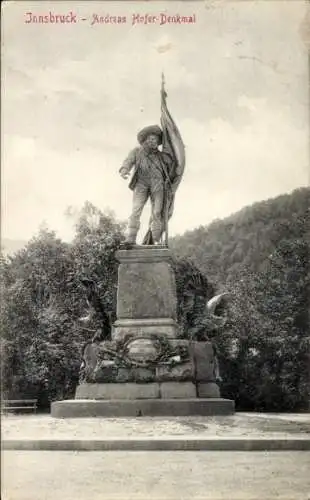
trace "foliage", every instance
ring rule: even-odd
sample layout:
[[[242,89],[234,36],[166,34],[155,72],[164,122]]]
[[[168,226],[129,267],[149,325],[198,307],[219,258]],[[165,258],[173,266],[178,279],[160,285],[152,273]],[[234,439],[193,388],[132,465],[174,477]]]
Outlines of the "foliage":
[[[198,268],[192,263],[190,259],[178,258],[173,259],[173,265],[176,282],[177,306],[177,311],[179,330],[179,335],[182,336],[187,337],[186,333],[189,329],[190,315],[193,311],[195,303],[194,300],[192,306],[188,307],[188,297],[192,295],[201,295],[205,297],[205,301],[209,299],[214,295],[215,291],[213,286],[204,274],[200,272]]]
[[[253,272],[259,271],[262,264],[277,247],[282,240],[288,237],[292,240],[306,237],[310,212],[310,188],[301,188],[290,194],[282,195],[276,198],[253,204],[222,220],[216,220],[207,226],[201,226],[194,230],[185,232],[183,236],[177,236],[171,240],[170,246],[177,258],[190,258],[193,264],[215,284],[224,284],[228,280],[238,280],[240,269],[245,268]]]
[[[216,284],[230,293],[230,319],[225,332],[218,336],[215,340],[222,368],[223,385],[222,390],[224,396],[234,398],[239,408],[262,410],[289,410],[307,407],[309,399],[309,302],[310,297],[309,248],[307,225],[309,219],[310,189],[303,189],[247,208],[225,220],[216,222],[207,228],[200,228],[173,241],[173,247],[176,255],[189,256],[202,272],[212,276]]]
[[[76,237],[70,245],[57,238],[54,232],[43,230],[21,250],[11,257],[1,259],[2,292],[1,345],[3,356],[2,372],[3,392],[18,396],[28,397],[35,394],[41,399],[43,405],[54,399],[69,397],[73,392],[78,379],[82,345],[92,336],[87,330],[83,330],[78,320],[86,308],[85,291],[79,279],[86,276],[99,280],[102,292],[102,299],[108,309],[113,309],[115,300],[116,264],[114,253],[123,237],[123,226],[116,222],[112,214],[104,214],[87,202],[76,220]]]
[[[2,347],[4,351],[4,360],[2,376],[4,390],[9,389],[17,396],[21,393],[29,396],[35,393],[39,394],[47,391],[51,394],[56,393],[58,387],[70,387],[73,373],[75,369],[76,361],[72,355],[72,347],[77,341],[74,326],[74,316],[69,315],[65,309],[68,294],[67,290],[71,288],[70,277],[73,273],[68,245],[56,238],[55,234],[43,229],[38,235],[29,242],[27,246],[5,261],[2,272],[4,283],[2,297]]]

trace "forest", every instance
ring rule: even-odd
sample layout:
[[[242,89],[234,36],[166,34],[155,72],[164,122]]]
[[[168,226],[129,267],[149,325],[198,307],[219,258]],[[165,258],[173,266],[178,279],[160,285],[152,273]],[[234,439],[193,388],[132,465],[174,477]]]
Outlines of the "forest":
[[[238,410],[275,411],[294,411],[309,408],[310,356],[310,335],[309,331],[310,291],[309,229],[310,188],[301,188],[289,194],[254,204],[226,218],[186,232],[169,240],[175,264],[178,298],[182,295],[184,276],[199,273],[214,292],[228,292],[228,320],[225,327],[214,339],[220,363],[222,396],[234,399]],[[72,242],[63,242],[51,229],[42,229],[21,249],[11,255],[1,255],[1,355],[2,394],[6,397],[38,397],[40,408],[48,408],[51,401],[72,397],[78,380],[82,346],[90,339],[90,332],[82,328],[79,319],[87,307],[81,279],[87,276],[98,283],[103,304],[113,317],[116,307],[117,264],[115,251],[124,239],[125,224],[121,221],[117,221],[112,213],[104,213],[87,201],[74,220],[75,236]]]

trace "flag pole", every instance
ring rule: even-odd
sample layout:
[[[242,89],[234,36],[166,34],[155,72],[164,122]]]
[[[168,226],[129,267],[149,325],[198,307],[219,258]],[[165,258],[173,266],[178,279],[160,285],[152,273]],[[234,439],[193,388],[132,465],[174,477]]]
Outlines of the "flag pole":
[[[166,176],[164,187],[164,222],[165,242],[165,246],[168,247],[168,209],[169,211],[168,202],[168,189],[169,189],[168,185],[170,180],[167,172],[165,172]],[[166,91],[165,90],[165,81],[164,74],[162,71],[161,78],[161,111],[163,112],[164,105],[167,95]]]

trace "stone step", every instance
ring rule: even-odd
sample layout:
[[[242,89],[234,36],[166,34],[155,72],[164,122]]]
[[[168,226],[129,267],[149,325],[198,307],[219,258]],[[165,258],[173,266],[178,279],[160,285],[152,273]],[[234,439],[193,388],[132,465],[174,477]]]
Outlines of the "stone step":
[[[199,415],[203,416],[214,415],[230,415],[234,413],[234,401],[221,398],[202,398],[170,399],[139,399],[133,400],[127,399],[95,400],[85,399],[65,400],[52,403],[51,408],[51,415],[55,418],[110,417],[151,416],[180,416]]]
[[[310,439],[302,437],[281,438],[277,437],[264,438],[242,437],[201,437],[197,438],[172,436],[163,438],[159,437],[91,439],[6,439],[2,441],[2,450],[61,451],[175,451],[267,451],[310,451]]]

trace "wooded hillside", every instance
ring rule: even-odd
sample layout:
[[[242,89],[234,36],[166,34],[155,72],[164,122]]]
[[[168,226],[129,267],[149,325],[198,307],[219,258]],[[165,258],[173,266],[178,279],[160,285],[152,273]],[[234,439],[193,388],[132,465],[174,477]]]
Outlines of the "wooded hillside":
[[[298,247],[300,240],[309,241],[310,221],[310,188],[301,188],[290,194],[282,195],[276,198],[256,203],[222,220],[216,220],[208,226],[201,226],[172,239],[170,245],[175,254],[180,257],[190,258],[200,270],[208,276],[211,281],[222,284],[237,278],[239,273],[245,268],[253,272],[259,271],[277,248],[283,247],[284,242],[290,243],[292,251],[294,246]]]
[[[255,204],[223,220],[219,220],[206,227],[200,227],[172,240],[171,245],[176,256],[190,259],[217,287],[230,293],[230,322],[225,332],[216,339],[222,360],[223,372],[223,391],[226,396],[234,397],[242,408],[269,409],[288,409],[306,406],[309,399],[310,367],[310,329],[309,325],[310,303],[310,188],[301,188],[290,194]]]

